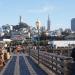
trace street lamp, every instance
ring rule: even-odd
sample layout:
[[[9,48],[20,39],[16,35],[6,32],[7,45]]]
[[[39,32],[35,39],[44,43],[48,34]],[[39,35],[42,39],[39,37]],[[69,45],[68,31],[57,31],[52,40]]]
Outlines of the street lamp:
[[[40,24],[38,20],[36,21],[36,25],[38,32],[38,66],[39,64],[39,34]]]

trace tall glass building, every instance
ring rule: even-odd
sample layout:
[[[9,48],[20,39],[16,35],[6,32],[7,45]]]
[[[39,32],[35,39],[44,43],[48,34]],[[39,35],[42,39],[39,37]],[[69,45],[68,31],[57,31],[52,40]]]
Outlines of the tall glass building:
[[[71,23],[71,30],[74,31],[75,31],[75,18],[72,18]]]

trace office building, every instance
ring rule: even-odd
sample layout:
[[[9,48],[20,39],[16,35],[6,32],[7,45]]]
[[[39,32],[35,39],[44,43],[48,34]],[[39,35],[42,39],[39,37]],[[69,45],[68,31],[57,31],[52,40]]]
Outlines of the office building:
[[[71,30],[74,31],[75,31],[75,18],[72,18],[71,23]]]

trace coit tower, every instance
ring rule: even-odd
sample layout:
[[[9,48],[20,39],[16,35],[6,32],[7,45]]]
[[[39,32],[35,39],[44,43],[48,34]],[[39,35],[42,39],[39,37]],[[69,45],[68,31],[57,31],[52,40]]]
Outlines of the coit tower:
[[[49,16],[48,14],[47,26],[47,31],[50,31],[50,23],[51,25]]]

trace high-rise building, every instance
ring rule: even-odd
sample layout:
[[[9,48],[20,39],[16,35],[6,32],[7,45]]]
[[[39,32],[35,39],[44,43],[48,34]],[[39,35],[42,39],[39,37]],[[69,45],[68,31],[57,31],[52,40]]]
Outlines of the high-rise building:
[[[75,18],[72,18],[71,23],[71,30],[74,31],[75,31]]]
[[[43,25],[41,25],[41,21],[37,19],[36,24],[36,28],[39,29],[41,29],[39,28]]]
[[[42,26],[40,29],[41,32],[45,32],[46,30],[45,31],[45,26]]]
[[[48,16],[47,27],[47,31],[50,31],[50,19],[48,14]]]

